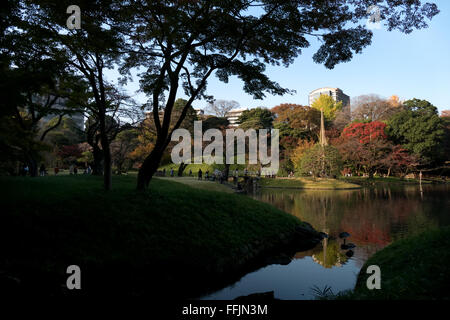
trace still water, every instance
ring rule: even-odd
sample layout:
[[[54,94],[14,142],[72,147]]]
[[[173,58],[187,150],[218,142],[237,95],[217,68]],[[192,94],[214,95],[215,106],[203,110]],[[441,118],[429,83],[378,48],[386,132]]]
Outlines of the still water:
[[[366,188],[355,190],[327,191],[315,191],[284,189],[264,189],[252,195],[255,199],[269,203],[309,223],[317,230],[327,233],[330,237],[311,250],[296,253],[288,265],[269,265],[246,275],[237,282],[212,294],[206,296],[201,299],[230,299],[258,292],[274,291],[275,299],[315,299],[314,287],[322,289],[326,286],[331,288],[334,293],[353,288],[360,270],[367,259],[376,252],[394,241],[441,226],[450,225],[450,185],[424,185],[421,193],[419,186],[407,186]],[[343,230],[351,234],[347,241],[355,244],[354,255],[349,258],[341,248],[342,241],[338,236]]]

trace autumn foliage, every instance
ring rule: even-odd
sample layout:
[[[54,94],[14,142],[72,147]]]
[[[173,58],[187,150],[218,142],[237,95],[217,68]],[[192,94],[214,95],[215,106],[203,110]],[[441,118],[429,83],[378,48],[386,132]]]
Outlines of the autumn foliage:
[[[67,165],[76,163],[78,159],[82,156],[82,150],[78,144],[73,144],[75,145],[64,145],[60,147],[57,153],[59,159],[63,161],[63,163],[67,164]]]
[[[378,121],[374,121],[369,123],[354,123],[347,127],[343,131],[342,136],[346,138],[357,138],[360,143],[367,143],[373,140],[378,139],[387,139],[387,136],[385,132],[386,124],[382,122]]]
[[[378,121],[364,123],[358,122],[350,125],[343,130],[341,137],[333,141],[343,156],[347,168],[351,168],[357,172],[362,171],[371,177],[379,169],[387,170],[388,176],[392,172],[396,172],[402,175],[406,175],[410,169],[417,166],[420,162],[418,158],[410,153],[409,151],[399,145],[395,145],[389,140],[385,131],[386,127],[385,123]]]

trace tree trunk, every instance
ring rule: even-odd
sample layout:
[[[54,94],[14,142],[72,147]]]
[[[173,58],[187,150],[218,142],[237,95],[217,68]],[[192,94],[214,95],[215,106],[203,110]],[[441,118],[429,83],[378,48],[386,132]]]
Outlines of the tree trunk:
[[[103,163],[102,165],[103,157],[103,153],[101,149],[98,146],[94,145],[93,148],[93,152],[94,162],[92,170],[92,174],[95,175],[102,175],[103,173]]]
[[[101,140],[103,153],[104,167],[104,186],[105,190],[111,190],[112,186],[112,165],[109,142],[107,137],[104,133]]]
[[[120,162],[116,162],[117,170],[117,174],[120,175],[122,174],[123,168],[123,162],[119,161]]]
[[[138,172],[137,189],[142,191],[147,188],[154,174],[157,170],[163,154],[164,150],[164,146],[157,143],[154,148],[149,155],[145,159],[143,163]]]
[[[104,157],[104,184],[105,190],[111,190],[112,186],[112,172],[111,159],[110,155],[105,152]]]
[[[29,172],[31,177],[37,177],[38,175],[38,166],[37,161],[34,156],[29,156]]]
[[[224,181],[228,181],[229,174],[230,164],[226,164],[225,162],[224,178],[223,176],[224,180]]]

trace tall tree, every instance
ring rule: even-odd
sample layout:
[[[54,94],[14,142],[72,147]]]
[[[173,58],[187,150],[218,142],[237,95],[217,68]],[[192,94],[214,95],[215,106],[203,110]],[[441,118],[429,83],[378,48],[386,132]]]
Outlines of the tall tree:
[[[346,137],[340,143],[336,145],[343,157],[344,162],[350,167],[352,167],[358,172],[363,172],[369,176],[372,179],[376,171],[382,169],[389,167],[388,160],[392,152],[393,145],[387,139],[377,138],[364,142],[356,137]]]
[[[363,95],[352,99],[352,118],[357,120],[368,121],[386,121],[390,119],[394,114],[402,110],[399,103],[394,100],[390,100],[384,99],[377,95],[372,94],[370,95]]]
[[[414,99],[403,102],[403,106],[405,110],[394,115],[388,123],[387,132],[391,139],[397,144],[399,144],[419,157],[429,164],[439,162],[443,157],[443,143],[444,135],[443,120],[439,117],[437,108],[427,101],[418,99]]]
[[[157,137],[157,128],[152,113],[147,113],[147,117],[142,121],[138,127],[139,132],[140,130],[139,139],[142,144],[136,148],[133,154],[141,165],[147,156],[154,148]],[[187,111],[185,116],[179,127],[180,128],[187,129],[192,135],[194,131],[194,123],[198,118],[196,112],[192,106],[190,106]],[[179,97],[174,103],[173,112],[174,117],[171,120],[169,127],[171,130],[176,125],[176,121],[183,111],[187,101]],[[166,164],[172,158],[170,156],[172,148],[176,143],[172,142],[169,143],[164,151],[163,156],[162,164]],[[164,109],[158,112],[160,121],[164,118]],[[180,170],[187,165],[183,163],[180,167]]]
[[[93,154],[93,168],[92,175],[104,175],[104,154],[103,145],[101,142],[102,138],[102,134],[100,126],[100,120],[94,115],[90,115],[87,119],[85,126],[85,131],[86,139],[87,143],[91,146]],[[120,122],[116,121],[116,118],[108,115],[105,120],[105,126],[104,130],[108,138],[108,141],[112,142],[122,129]]]
[[[274,128],[280,129],[280,136],[288,135],[297,138],[312,140],[317,140],[318,129],[320,125],[320,112],[317,110],[308,106],[304,106],[295,104],[281,104],[271,109],[271,111],[274,115]]]
[[[294,165],[295,169],[299,171],[301,170],[301,160],[304,154],[307,150],[315,146],[314,142],[306,140],[300,140],[297,144],[291,155],[291,160]]]
[[[336,102],[331,96],[327,95],[320,95],[320,97],[315,100],[312,104],[311,107],[315,109],[323,112],[324,116],[327,121],[331,121],[334,120],[338,111],[342,110],[342,102]]]
[[[378,139],[387,139],[387,136],[385,132],[386,124],[382,122],[378,121],[367,123],[363,123],[357,122],[350,125],[343,130],[342,136],[346,138],[355,138],[361,143],[367,143],[373,140]]]
[[[420,164],[420,158],[413,154],[412,154],[407,150],[398,145],[393,147],[392,151],[385,160],[386,166],[388,169],[387,175],[389,176],[392,172],[400,174],[403,177],[411,171],[415,170]]]
[[[218,99],[212,102],[208,103],[206,110],[210,113],[218,117],[225,117],[230,111],[239,107],[241,105],[236,101],[232,100],[228,100]]]
[[[450,159],[450,110],[445,110],[441,112],[441,117],[443,124],[445,134],[444,139],[444,149],[445,154],[444,159],[445,159],[447,164],[449,163]]]
[[[345,110],[341,110],[336,113],[336,116],[332,123],[332,129],[334,129],[338,131],[338,132],[342,132],[342,131],[351,121],[351,114],[347,108],[343,109]]]
[[[107,123],[108,114],[117,111],[113,107],[118,102],[109,100],[108,92],[114,92],[115,86],[107,81],[104,74],[106,69],[112,69],[119,61],[122,55],[123,43],[121,34],[113,26],[113,19],[116,15],[120,3],[116,1],[78,1],[77,5],[82,9],[82,20],[81,29],[75,29],[69,30],[66,25],[67,15],[67,3],[44,0],[36,1],[23,1],[27,5],[23,8],[27,11],[27,21],[36,35],[36,42],[46,38],[52,43],[47,49],[47,55],[54,55],[56,49],[64,52],[65,61],[70,65],[72,72],[84,78],[88,84],[93,103],[87,105],[90,109],[90,114],[98,120],[98,130],[100,134],[100,141],[104,166],[104,187],[107,191],[112,188],[110,140]],[[109,110],[112,106],[114,111]]]
[[[117,136],[115,140],[112,142],[111,146],[113,163],[114,163],[117,169],[118,174],[120,174],[124,171],[128,170],[131,166],[133,161],[132,160],[131,152],[135,150],[139,143],[138,136],[138,132],[135,128],[131,128],[126,130],[122,130]]]
[[[387,160],[392,152],[393,145],[387,138],[387,136],[385,132],[386,124],[378,121],[368,123],[354,123],[345,128],[342,133],[340,141],[338,141],[337,146],[343,156],[344,161],[350,166],[355,168],[358,171],[363,170],[371,179],[376,171],[376,170],[384,168],[389,164]]]
[[[142,67],[142,88],[151,98],[151,107],[157,131],[155,146],[140,168],[138,176],[138,189],[146,189],[159,164],[164,151],[170,141],[171,133],[178,128],[192,102],[199,98],[206,98],[207,79],[214,74],[223,82],[227,82],[230,76],[238,76],[244,83],[244,91],[261,100],[268,93],[281,95],[291,92],[273,81],[264,73],[266,64],[288,66],[310,44],[306,37],[317,37],[324,41],[312,58],[318,63],[324,63],[327,68],[333,68],[337,63],[350,60],[353,56],[371,43],[372,32],[363,27],[370,13],[368,9],[375,2],[371,0],[301,1],[257,1],[239,0],[213,1],[209,0],[187,1],[138,0],[123,2],[121,8],[122,30],[134,48],[128,51],[128,60],[123,69]],[[378,1],[381,15],[390,31],[396,29],[409,34],[413,29],[427,27],[426,20],[438,14],[437,5],[405,0],[401,1]],[[180,86],[189,99],[175,126],[170,129],[173,108]],[[165,112],[161,122],[158,114],[162,108]]]
[[[7,124],[14,125],[16,131],[20,129],[23,140],[10,141],[9,145],[22,154],[21,160],[29,164],[31,176],[37,176],[37,163],[46,136],[60,125],[63,117],[76,112],[83,112],[75,105],[66,99],[74,95],[74,90],[79,83],[80,79],[70,74],[68,67],[61,55],[61,51],[56,51],[54,56],[47,56],[48,41],[38,42],[29,30],[17,29],[20,27],[29,28],[28,24],[21,20],[15,20],[15,27],[5,33],[3,37],[9,39],[10,48],[1,48],[8,52],[2,54],[2,66],[5,76],[2,80],[2,91],[5,102],[2,114],[10,118],[2,120]],[[52,125],[43,127],[48,118],[57,116],[57,120]],[[5,136],[9,134],[5,131]]]
[[[342,158],[337,148],[333,146],[324,145],[324,146],[317,144],[316,145],[304,151],[300,161],[300,165],[301,173],[305,175],[312,174],[313,177],[321,176],[323,177],[338,176],[342,167]]]
[[[241,115],[238,120],[240,128],[245,129],[250,129],[248,128],[257,129],[267,129],[272,127],[273,118],[273,114],[267,109],[259,107],[252,109],[243,111]]]

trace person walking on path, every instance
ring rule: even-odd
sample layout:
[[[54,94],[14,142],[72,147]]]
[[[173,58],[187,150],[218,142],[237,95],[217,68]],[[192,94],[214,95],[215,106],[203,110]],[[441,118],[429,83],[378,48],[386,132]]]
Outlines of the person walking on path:
[[[202,171],[203,170],[199,169],[198,174],[198,180],[202,180]]]
[[[170,176],[173,177],[174,176],[174,172],[173,167],[170,171]]]
[[[39,170],[40,174],[40,176],[45,176],[45,173],[46,169],[44,163],[42,163]]]
[[[208,169],[205,173],[205,180],[208,180],[209,178],[209,171]]]

